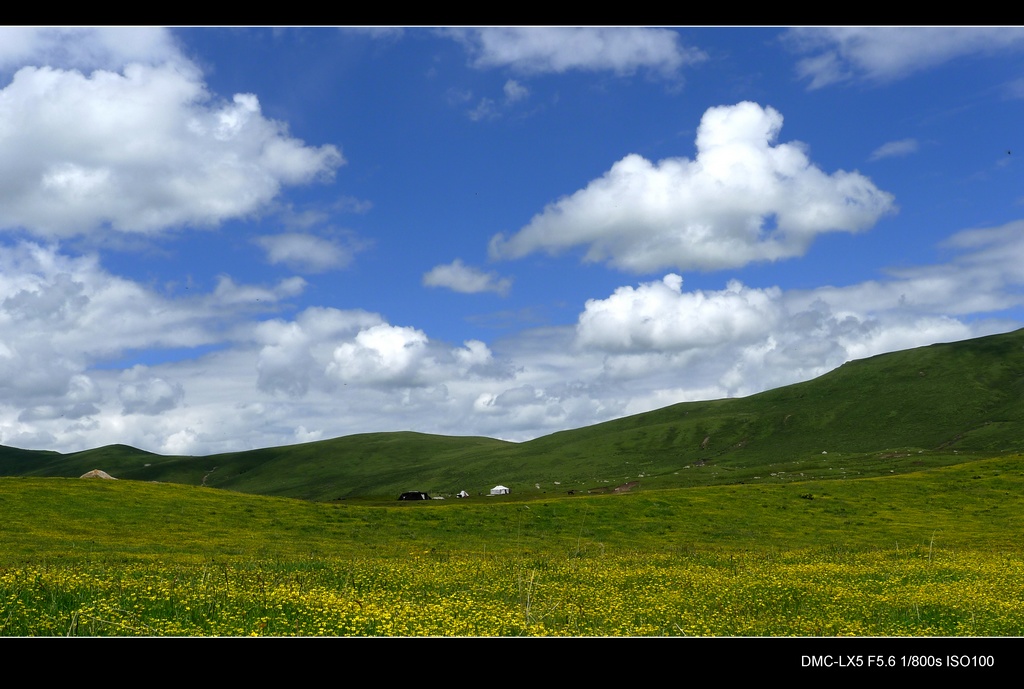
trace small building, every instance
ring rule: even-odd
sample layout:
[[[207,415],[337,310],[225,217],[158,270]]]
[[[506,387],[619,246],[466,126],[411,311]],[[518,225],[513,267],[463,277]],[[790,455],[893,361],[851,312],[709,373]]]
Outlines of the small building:
[[[505,495],[510,494],[510,489],[502,485],[498,485],[490,490],[490,495]]]
[[[430,500],[431,498],[427,493],[419,491],[408,491],[401,494],[397,499],[401,501],[412,500]]]
[[[466,490],[462,490],[455,496],[458,498],[468,498],[469,496],[468,492],[464,491]]]

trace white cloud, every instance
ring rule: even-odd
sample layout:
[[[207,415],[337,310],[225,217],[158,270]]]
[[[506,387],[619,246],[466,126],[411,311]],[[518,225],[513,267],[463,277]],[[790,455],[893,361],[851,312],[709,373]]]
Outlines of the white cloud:
[[[475,340],[467,341],[464,348],[449,348],[437,343],[432,343],[424,332],[413,327],[393,326],[385,322],[362,330],[351,340],[340,344],[335,348],[325,370],[325,375],[340,382],[389,387],[393,386],[418,387],[442,384],[449,380],[480,374],[489,375],[493,372],[491,353],[483,343]]]
[[[464,343],[465,347],[461,349],[457,349],[453,352],[458,363],[467,371],[484,369],[490,366],[493,361],[493,356],[486,344],[478,340],[469,340]]]
[[[502,107],[493,98],[483,97],[474,108],[465,112],[470,120],[475,122],[496,119],[501,116]],[[508,107],[528,97],[530,91],[517,81],[508,79],[503,87],[504,97],[503,106]]]
[[[1005,331],[1020,324],[1000,317],[1000,310],[1024,304],[1024,221],[957,233],[944,246],[956,254],[945,264],[900,269],[875,282],[801,290],[751,287],[734,281],[719,289],[688,290],[677,274],[616,290],[583,306],[575,327],[535,328],[489,345],[474,339],[455,347],[435,339],[418,326],[390,324],[379,313],[310,307],[293,316],[257,321],[250,310],[255,300],[283,299],[301,285],[290,283],[269,287],[239,285],[226,278],[210,293],[173,299],[105,272],[93,257],[69,257],[54,249],[25,243],[0,253],[0,444],[73,451],[118,442],[164,453],[207,454],[364,432],[406,429],[456,435],[484,435],[519,440],[683,401],[745,395],[815,377],[848,360],[902,348]],[[108,365],[128,349],[191,347],[200,344],[217,344],[215,352],[123,370]]]
[[[208,342],[208,336],[202,327],[195,327],[216,308],[209,297],[194,300],[192,304],[174,304],[130,281],[111,275],[103,270],[94,256],[72,258],[60,253],[55,248],[23,243],[0,251],[0,341],[10,346],[36,334],[77,361],[111,352],[148,345],[163,346],[191,346]]]
[[[616,290],[605,299],[588,300],[575,327],[537,328],[500,341],[493,350],[478,340],[454,348],[433,340],[419,327],[390,325],[378,315],[325,309],[304,311],[294,321],[272,320],[260,325],[260,390],[236,396],[253,400],[251,413],[261,420],[264,435],[248,438],[254,445],[290,442],[299,427],[322,429],[324,438],[346,433],[405,428],[437,433],[487,435],[519,440],[684,401],[745,395],[819,376],[848,360],[892,350],[992,333],[1012,327],[1012,321],[962,320],[943,313],[944,303],[970,307],[962,294],[976,286],[1003,298],[972,303],[977,309],[1005,307],[1024,283],[1013,227],[965,232],[951,240],[962,253],[952,263],[896,273],[884,281],[801,291],[749,287],[734,281],[721,290],[685,290],[678,275]],[[192,421],[198,446],[227,436],[227,429],[201,431]],[[925,301],[943,272],[954,282]],[[197,391],[189,387],[190,408],[197,408]],[[984,273],[993,275],[991,284],[976,283]],[[245,416],[228,424],[245,428]],[[206,415],[225,415],[207,407]],[[279,402],[266,403],[268,393]]]
[[[888,278],[840,287],[824,286],[807,290],[756,289],[733,281],[722,291],[683,291],[680,277],[673,275],[635,287],[619,287],[608,298],[589,300],[577,323],[574,350],[582,361],[597,353],[602,357],[602,371],[592,378],[591,394],[627,387],[626,407],[633,413],[679,401],[745,395],[816,377],[850,360],[938,342],[962,340],[1020,327],[1021,323],[999,316],[1002,311],[1024,305],[1024,220],[998,227],[965,230],[942,244],[961,253],[945,264],[890,270]]]
[[[368,200],[350,196],[341,196],[334,205],[335,209],[341,212],[346,212],[358,214],[364,214],[370,211],[374,204]]]
[[[719,346],[728,343],[742,343],[762,338],[777,324],[781,314],[777,304],[780,291],[776,288],[765,290],[750,289],[733,280],[726,289],[718,292],[681,292],[682,277],[671,273],[659,282],[646,283],[635,289],[628,286],[618,288],[610,298],[603,300],[588,300],[577,326],[578,342],[585,347],[596,347],[606,351],[670,351]]]
[[[158,377],[143,377],[145,367],[137,366],[126,374],[127,381],[118,386],[118,396],[123,406],[123,414],[132,414],[157,415],[180,406],[184,397],[184,389],[180,383],[172,383]]]
[[[510,278],[501,278],[494,272],[484,272],[476,268],[465,265],[460,259],[456,259],[450,264],[436,266],[423,276],[423,285],[437,287],[446,287],[457,292],[466,293],[495,292],[503,296],[508,293],[512,282]]]
[[[886,158],[907,156],[917,151],[919,147],[918,140],[911,138],[888,142],[874,150],[870,155],[869,160],[874,161]]]
[[[183,65],[188,62],[181,54],[173,37],[167,29],[156,27],[0,27],[0,70],[32,64],[41,64],[88,71],[96,69],[117,70],[132,62],[155,63],[175,62]]]
[[[0,93],[0,229],[23,228],[43,237],[67,237],[112,229],[120,232],[155,233],[182,226],[208,226],[261,211],[286,186],[330,177],[345,160],[332,144],[314,148],[289,135],[285,124],[263,117],[256,95],[237,93],[230,102],[220,102],[207,91],[196,70],[189,65],[168,63],[154,66],[131,62],[120,72],[96,70],[87,76],[78,71],[47,67],[23,67]]]
[[[449,34],[464,45],[472,57],[474,66],[481,68],[510,67],[522,73],[560,73],[572,70],[611,71],[620,75],[632,74],[639,69],[648,69],[666,76],[674,75],[682,66],[703,61],[707,56],[700,50],[683,46],[678,33],[669,29],[628,28],[508,27],[503,28],[465,29],[449,30]]]
[[[439,384],[462,377],[501,375],[500,368],[495,367],[491,353],[485,344],[476,340],[467,341],[464,347],[453,348],[431,341],[423,331],[412,327],[390,325],[379,315],[361,311],[345,311],[329,308],[311,308],[300,313],[294,321],[274,320],[258,324],[253,333],[261,346],[256,364],[259,389],[270,394],[281,393],[297,398],[312,392],[329,393],[344,385],[356,385],[389,389],[397,387],[421,387]]]
[[[380,316],[359,310],[346,311],[330,308],[310,308],[299,314],[294,321],[272,320],[258,324],[254,329],[254,338],[261,346],[256,364],[258,389],[271,394],[284,393],[293,397],[300,397],[306,394],[313,385],[326,390],[333,386],[323,376],[335,342],[353,337],[358,331],[384,323]]]
[[[319,273],[334,269],[347,267],[351,263],[353,255],[352,249],[333,241],[309,234],[301,233],[286,233],[278,235],[270,235],[259,237],[255,241],[266,250],[268,261],[273,264],[281,263],[298,272]]]
[[[372,383],[396,383],[408,385],[418,385],[422,361],[426,357],[428,337],[421,331],[411,327],[402,327],[380,324],[359,332],[353,341],[342,343],[334,350],[332,360],[325,369],[327,374],[345,382]]]
[[[642,284],[637,288],[619,288],[609,299],[589,301],[577,324],[576,349],[583,355],[599,352],[603,355],[603,371],[598,380],[636,390],[632,409],[644,398],[662,399],[666,389],[679,391],[678,401],[746,395],[816,377],[849,360],[941,341],[958,340],[995,331],[990,323],[970,325],[926,309],[911,309],[894,294],[890,300],[871,306],[858,301],[855,286],[850,291],[826,289],[787,293],[777,289],[753,289],[733,281],[722,292],[682,292],[678,276],[668,275],[663,281]]]
[[[491,99],[486,97],[481,99],[474,109],[467,111],[467,114],[470,120],[475,122],[478,121],[492,119],[498,117],[498,111],[495,102]]]
[[[887,271],[892,279],[881,281],[870,281],[846,287],[821,287],[813,292],[815,298],[821,298],[844,309],[857,310],[898,310],[959,317],[974,314],[996,312],[1024,305],[1024,221],[1015,221],[999,227],[971,229],[959,232],[939,245],[962,252],[946,263]]]
[[[1007,27],[832,27],[792,29],[785,34],[785,40],[798,52],[814,54],[799,61],[797,67],[799,76],[810,80],[809,89],[815,89],[834,83],[855,79],[864,79],[876,82],[887,82],[902,78],[912,73],[937,66],[950,60],[962,57],[983,55],[1024,49],[1024,29]]]
[[[856,172],[838,171],[828,175],[810,162],[804,146],[798,143],[773,144],[782,126],[782,115],[773,109],[747,102],[707,109],[697,130],[695,159],[669,158],[655,164],[636,154],[628,155],[587,187],[549,205],[509,239],[500,234],[492,238],[490,247],[492,258],[517,259],[540,249],[553,253],[575,246],[587,246],[586,261],[605,261],[617,267],[641,273],[666,268],[712,270],[742,266],[753,261],[774,260],[802,255],[819,233],[841,231],[856,232],[873,226],[881,216],[895,210],[892,195],[878,189],[868,178]]]
[[[515,80],[510,79],[506,81],[503,89],[507,103],[513,103],[527,98],[529,94],[529,90],[524,86]]]
[[[256,285],[238,285],[228,276],[219,276],[217,285],[211,296],[211,300],[219,305],[234,307],[255,307],[262,310],[265,305],[272,304],[282,299],[299,295],[305,289],[306,283],[302,278],[296,277],[284,279],[274,286],[269,288]]]
[[[294,430],[295,442],[300,443],[314,442],[322,439],[323,434],[322,430],[308,431],[302,424]]]
[[[0,385],[8,403],[20,408],[49,407],[67,415],[99,403],[103,397],[94,383],[97,372],[91,367],[129,351],[153,348],[184,349],[225,342],[244,314],[271,309],[280,299],[293,295],[302,287],[293,278],[271,288],[238,285],[225,276],[212,292],[174,300],[103,270],[95,256],[70,257],[53,248],[25,242],[0,250]],[[127,381],[136,387],[126,388],[121,396],[126,409],[154,408],[161,398],[176,399],[173,395],[158,395],[159,384]]]

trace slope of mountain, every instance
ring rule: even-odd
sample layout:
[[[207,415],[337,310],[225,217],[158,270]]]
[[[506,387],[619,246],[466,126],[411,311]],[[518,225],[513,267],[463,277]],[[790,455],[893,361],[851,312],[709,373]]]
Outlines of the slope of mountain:
[[[244,492],[325,500],[363,496],[389,497],[410,489],[451,495],[463,489],[476,496],[500,482],[520,495],[610,488],[629,483],[650,488],[885,475],[1024,450],[1024,332],[1020,331],[966,341],[934,345],[853,361],[817,379],[742,398],[680,404],[584,428],[560,432],[520,444],[487,438],[438,436],[407,432],[362,434],[304,444],[199,457],[160,456],[119,444],[70,454],[0,448],[0,475],[77,476],[96,467],[120,478],[212,486]]]

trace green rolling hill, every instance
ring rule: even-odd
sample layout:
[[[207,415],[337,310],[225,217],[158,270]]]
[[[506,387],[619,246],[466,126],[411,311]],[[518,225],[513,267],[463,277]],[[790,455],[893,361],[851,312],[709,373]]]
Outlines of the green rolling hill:
[[[443,495],[466,489],[474,498],[499,482],[510,487],[518,497],[585,490],[609,490],[629,482],[641,490],[706,485],[785,482],[890,475],[1024,451],[1024,330],[960,342],[934,345],[854,361],[816,379],[743,398],[687,403],[520,443],[477,437],[449,437],[407,432],[362,434],[298,445],[198,457],[161,456],[119,444],[70,454],[0,447],[0,476],[77,476],[96,468],[119,478],[211,486],[240,492],[324,501],[354,498],[392,499],[404,490],[421,490]]]

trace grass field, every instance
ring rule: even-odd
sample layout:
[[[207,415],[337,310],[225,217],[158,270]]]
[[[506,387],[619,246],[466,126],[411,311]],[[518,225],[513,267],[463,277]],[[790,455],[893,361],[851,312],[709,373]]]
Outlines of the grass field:
[[[1015,455],[888,477],[709,487],[583,497],[500,498],[418,503],[316,503],[169,484],[22,478],[0,479],[0,635],[312,635],[489,636],[493,635],[882,636],[1019,636],[1024,630],[1024,560],[1018,543],[1024,516],[1021,500],[1024,472],[1020,456]]]
[[[400,558],[319,559],[278,562],[241,560],[199,563],[116,559],[10,567],[0,571],[0,607],[4,635],[225,635],[490,636],[494,635],[821,636],[1019,636],[1024,625],[1024,560],[1006,555],[916,547],[895,551],[860,552],[816,551],[780,553],[616,555],[572,559],[417,555]]]

